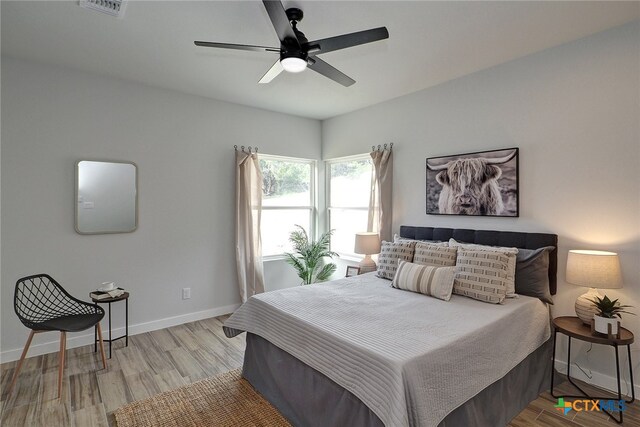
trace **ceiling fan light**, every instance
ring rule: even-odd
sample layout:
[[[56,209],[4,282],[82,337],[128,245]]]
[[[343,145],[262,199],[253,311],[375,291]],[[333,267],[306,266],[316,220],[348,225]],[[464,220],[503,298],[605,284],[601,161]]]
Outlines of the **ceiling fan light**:
[[[288,72],[294,73],[298,73],[304,71],[307,67],[307,62],[303,59],[296,57],[287,57],[281,59],[281,64],[284,70]]]

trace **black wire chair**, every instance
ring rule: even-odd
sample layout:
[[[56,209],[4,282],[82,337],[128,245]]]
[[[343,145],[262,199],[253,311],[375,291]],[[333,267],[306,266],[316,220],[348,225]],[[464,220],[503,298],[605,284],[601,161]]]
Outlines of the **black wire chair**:
[[[100,323],[106,312],[96,304],[82,301],[73,297],[57,282],[47,274],[38,274],[19,279],[16,283],[14,297],[14,309],[19,319],[31,332],[16,368],[8,393],[12,391],[34,335],[38,333],[50,331],[60,331],[60,360],[58,382],[58,397],[60,397],[65,363],[66,337],[66,332],[78,332],[93,327],[97,329],[104,369],[106,369],[106,358],[104,350]]]

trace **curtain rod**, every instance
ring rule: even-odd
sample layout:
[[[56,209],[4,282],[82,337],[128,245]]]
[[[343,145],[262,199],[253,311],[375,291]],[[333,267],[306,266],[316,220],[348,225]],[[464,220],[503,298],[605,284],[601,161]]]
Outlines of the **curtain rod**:
[[[391,150],[394,144],[392,143],[388,144],[383,144],[383,146],[379,145],[377,146],[377,150],[380,151],[381,149],[384,150],[388,149]],[[376,151],[376,147],[374,144],[372,147],[372,151]]]
[[[241,151],[250,153],[255,152],[253,153],[258,153],[258,146],[254,147],[248,146],[245,150],[245,146],[244,145],[240,147],[240,149]],[[239,150],[238,146],[234,144],[234,148],[237,152]]]

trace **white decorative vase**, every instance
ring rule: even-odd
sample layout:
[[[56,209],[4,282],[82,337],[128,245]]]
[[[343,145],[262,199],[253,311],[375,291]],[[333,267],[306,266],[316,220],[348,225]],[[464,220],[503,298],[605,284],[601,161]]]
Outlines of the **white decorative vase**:
[[[593,300],[597,297],[602,298],[602,295],[594,288],[590,288],[588,292],[582,295],[576,300],[575,304],[575,308],[576,314],[585,324],[590,325],[592,320],[594,316],[598,311],[594,305]]]
[[[595,314],[594,319],[594,323],[595,321],[594,327],[595,331],[604,334],[608,334],[608,325],[611,324],[611,335],[618,335],[618,330],[619,320],[616,318],[606,318]]]

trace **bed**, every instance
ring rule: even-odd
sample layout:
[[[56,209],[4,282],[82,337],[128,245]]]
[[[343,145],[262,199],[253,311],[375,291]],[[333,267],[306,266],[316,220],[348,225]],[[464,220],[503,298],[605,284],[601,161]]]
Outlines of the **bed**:
[[[447,302],[414,293],[391,288],[388,281],[369,273],[316,286],[300,287],[262,294],[251,298],[224,323],[225,332],[229,337],[247,331],[247,344],[242,375],[296,426],[414,426],[505,425],[543,390],[547,389],[550,372],[550,331],[548,306],[537,298],[522,296],[496,306],[455,295]],[[451,238],[464,242],[532,249],[557,245],[557,236],[549,234],[507,232],[402,226],[400,232],[402,237],[420,240],[447,240]],[[551,293],[555,293],[556,255],[555,249],[550,255],[549,282]]]

